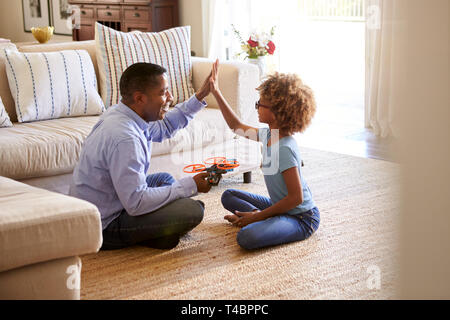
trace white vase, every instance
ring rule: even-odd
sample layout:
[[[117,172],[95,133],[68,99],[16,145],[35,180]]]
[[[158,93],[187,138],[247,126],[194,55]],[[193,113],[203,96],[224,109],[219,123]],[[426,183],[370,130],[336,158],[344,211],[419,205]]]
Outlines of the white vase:
[[[262,78],[265,76],[266,70],[266,57],[264,56],[260,56],[257,58],[248,58],[248,62],[257,66],[258,66],[259,70],[259,77]]]

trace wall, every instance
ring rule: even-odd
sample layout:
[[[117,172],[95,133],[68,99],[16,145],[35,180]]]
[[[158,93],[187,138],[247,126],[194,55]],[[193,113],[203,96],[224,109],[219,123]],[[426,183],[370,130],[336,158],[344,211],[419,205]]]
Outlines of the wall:
[[[0,38],[5,38],[9,39],[14,42],[21,42],[36,41],[31,33],[24,32],[22,5],[22,0],[0,0]],[[72,37],[70,36],[66,36],[54,35],[51,40],[64,41],[71,41]]]
[[[203,43],[203,32],[202,7],[203,0],[179,0],[180,12],[180,25],[191,25],[191,48],[196,54],[196,56],[204,56]]]
[[[402,75],[401,124],[402,131],[400,149],[403,164],[401,226],[399,237],[401,242],[400,277],[399,297],[403,299],[450,299],[450,118],[449,39],[449,23],[450,9],[448,0],[396,0],[404,3],[400,22],[407,25],[403,57],[396,66]]]

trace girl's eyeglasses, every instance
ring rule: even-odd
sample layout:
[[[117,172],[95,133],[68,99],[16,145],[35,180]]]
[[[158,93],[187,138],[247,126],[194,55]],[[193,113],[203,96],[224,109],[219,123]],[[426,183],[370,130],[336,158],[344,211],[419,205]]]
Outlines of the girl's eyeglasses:
[[[264,105],[260,104],[260,101],[256,101],[258,102],[255,102],[255,109],[257,110],[260,108],[258,107],[262,107],[270,109],[272,108],[269,106]]]

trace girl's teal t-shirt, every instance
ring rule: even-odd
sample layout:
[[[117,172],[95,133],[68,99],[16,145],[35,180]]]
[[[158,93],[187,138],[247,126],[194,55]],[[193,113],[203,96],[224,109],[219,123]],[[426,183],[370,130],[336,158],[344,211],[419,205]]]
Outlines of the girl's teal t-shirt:
[[[291,215],[297,215],[308,211],[316,206],[312,198],[312,194],[301,172],[301,163],[302,163],[298,146],[295,140],[292,136],[285,137],[274,143],[269,148],[267,144],[271,136],[271,132],[269,128],[259,128],[258,132],[259,140],[263,145],[263,160],[262,169],[264,176],[266,186],[272,203],[277,203],[288,195],[288,191],[283,177],[282,172],[293,167],[297,167],[301,181],[303,196],[303,202],[296,207],[286,212]]]

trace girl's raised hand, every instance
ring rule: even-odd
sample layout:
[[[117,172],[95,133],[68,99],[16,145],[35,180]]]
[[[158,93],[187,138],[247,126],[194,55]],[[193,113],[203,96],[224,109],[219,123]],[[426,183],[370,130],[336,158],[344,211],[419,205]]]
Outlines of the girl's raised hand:
[[[219,90],[218,77],[219,61],[218,59],[213,63],[212,68],[210,80],[210,90],[213,94],[218,92],[220,89]]]

